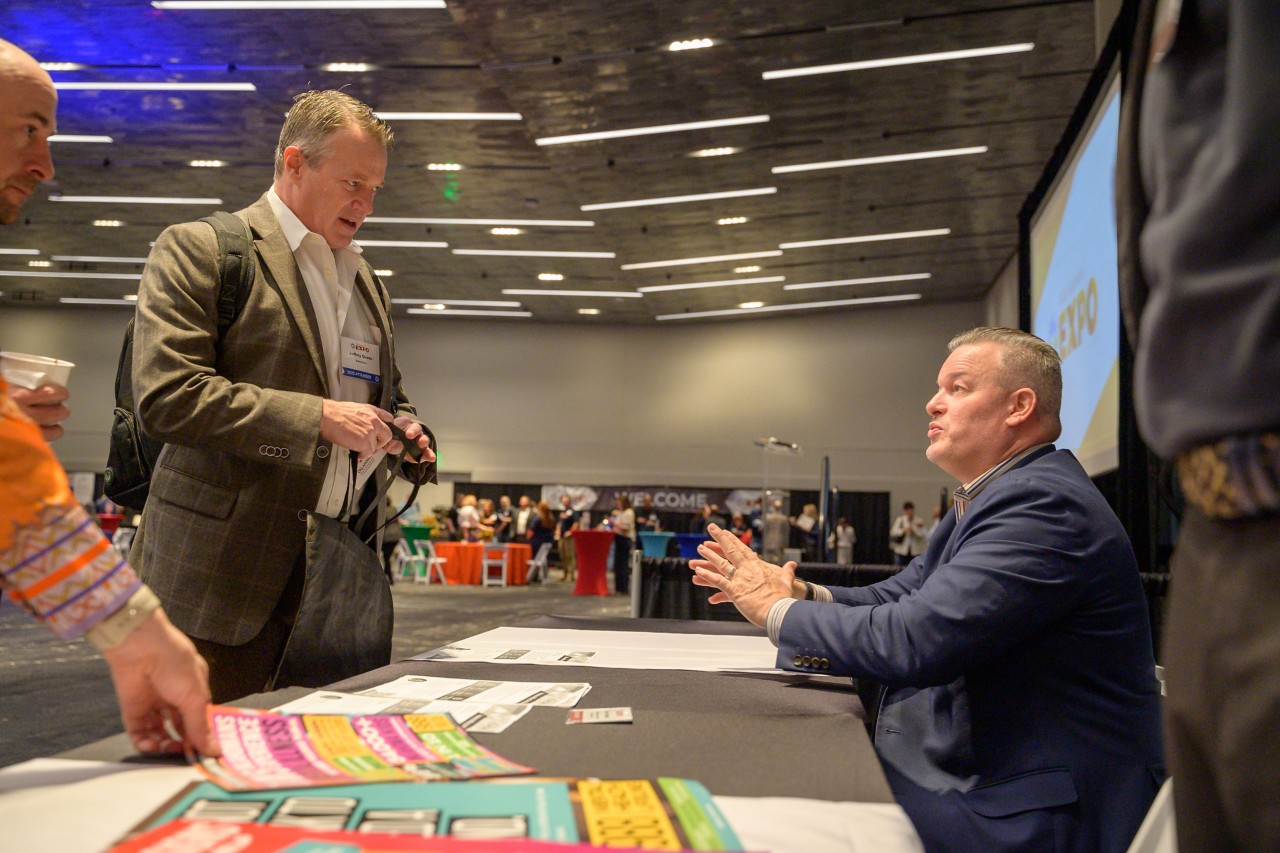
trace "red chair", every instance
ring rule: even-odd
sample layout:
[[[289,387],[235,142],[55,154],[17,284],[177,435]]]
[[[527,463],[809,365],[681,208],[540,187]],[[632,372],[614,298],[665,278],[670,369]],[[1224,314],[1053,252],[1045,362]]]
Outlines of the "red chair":
[[[104,534],[109,538],[113,536],[123,520],[123,515],[114,513],[100,513],[96,515],[97,523]]]

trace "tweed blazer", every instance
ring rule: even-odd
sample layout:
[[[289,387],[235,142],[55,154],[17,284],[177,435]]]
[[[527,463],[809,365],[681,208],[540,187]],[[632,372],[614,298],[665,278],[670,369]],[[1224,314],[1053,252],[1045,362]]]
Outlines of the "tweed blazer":
[[[304,511],[316,507],[331,453],[344,451],[320,437],[322,399],[328,395],[320,335],[306,286],[265,193],[254,205],[237,213],[250,224],[256,255],[255,278],[242,311],[219,344],[217,336],[218,249],[214,230],[202,222],[181,223],[163,231],[149,256],[140,286],[135,329],[134,396],[142,430],[165,443],[152,479],[147,507],[130,556],[142,576],[160,598],[172,622],[189,636],[236,646],[256,636],[277,604],[305,543]],[[381,380],[373,403],[386,410],[417,417],[402,391],[395,361],[388,295],[361,261],[354,292],[366,303],[381,334]],[[403,472],[421,481],[433,476],[434,466],[406,466]]]

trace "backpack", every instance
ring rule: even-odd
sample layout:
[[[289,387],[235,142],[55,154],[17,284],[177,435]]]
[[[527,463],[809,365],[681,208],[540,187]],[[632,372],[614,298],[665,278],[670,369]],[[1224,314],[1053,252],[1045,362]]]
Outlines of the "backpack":
[[[144,434],[135,415],[132,378],[134,318],[126,328],[115,380],[115,404],[103,493],[114,502],[138,512],[143,509],[148,495],[150,480],[163,444]],[[244,307],[255,275],[255,260],[252,236],[245,221],[230,213],[219,211],[198,221],[209,223],[216,233],[220,260],[220,286],[217,303],[217,341],[220,345],[227,330]]]

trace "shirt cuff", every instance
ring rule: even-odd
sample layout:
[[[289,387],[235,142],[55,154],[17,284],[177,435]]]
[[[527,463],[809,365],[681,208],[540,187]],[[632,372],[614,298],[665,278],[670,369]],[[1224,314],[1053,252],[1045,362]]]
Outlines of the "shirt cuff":
[[[153,613],[161,608],[161,603],[157,596],[144,584],[131,596],[119,610],[99,622],[85,634],[86,638],[100,651],[114,648],[122,642]]]
[[[828,588],[824,586],[815,584],[809,584],[812,594],[812,600],[817,602],[834,603],[834,597]]]
[[[780,635],[783,619],[787,611],[797,600],[792,598],[782,598],[771,605],[766,618],[766,629],[771,643],[777,648],[780,644]]]

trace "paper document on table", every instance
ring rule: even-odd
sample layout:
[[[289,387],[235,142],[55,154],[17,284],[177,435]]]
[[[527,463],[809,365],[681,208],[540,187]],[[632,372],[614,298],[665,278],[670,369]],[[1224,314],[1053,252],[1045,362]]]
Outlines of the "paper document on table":
[[[402,700],[437,700],[443,702],[461,702],[561,707],[574,707],[591,688],[589,683],[524,682],[447,678],[411,675],[368,689],[357,692],[358,696]]]
[[[530,710],[530,705],[479,702],[408,699],[350,694],[330,691],[317,691],[271,710],[281,713],[298,714],[302,713],[355,715],[360,714],[449,714],[458,725],[468,732],[497,733],[504,731]]]
[[[776,663],[777,650],[766,637],[710,634],[678,634],[647,632],[502,627],[486,632],[419,656],[417,660],[480,661],[666,670],[777,672]]]

